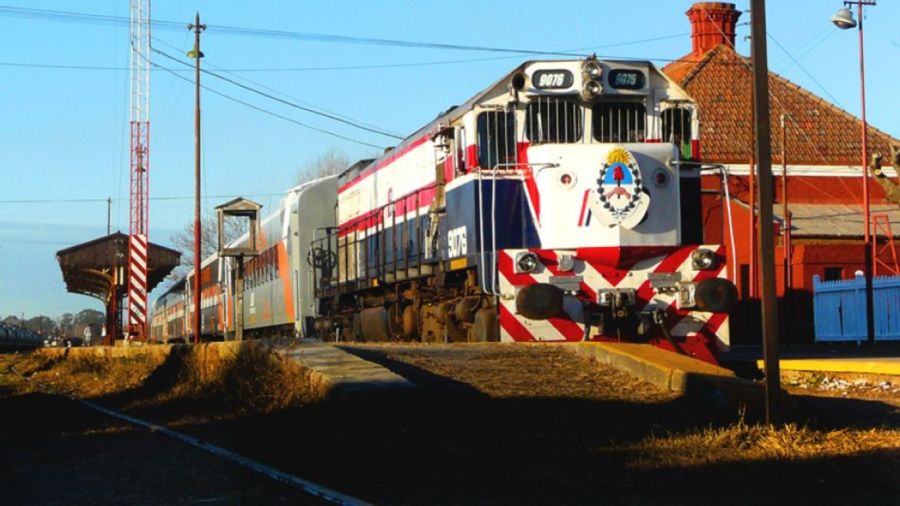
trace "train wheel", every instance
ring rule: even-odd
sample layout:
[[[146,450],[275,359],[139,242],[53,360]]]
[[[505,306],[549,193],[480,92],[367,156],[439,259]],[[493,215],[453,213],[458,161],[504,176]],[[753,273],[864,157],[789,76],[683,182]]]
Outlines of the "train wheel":
[[[359,314],[354,314],[351,325],[350,330],[350,334],[349,339],[356,342],[363,341],[363,338],[361,328],[361,320]]]
[[[390,340],[389,318],[388,313],[383,307],[365,309],[359,314],[361,326],[361,332],[366,341],[385,342]]]
[[[474,319],[473,330],[473,341],[478,342],[494,342],[499,341],[497,310],[493,307],[483,308],[476,312]]]
[[[468,342],[468,331],[453,318],[448,318],[445,324],[445,327],[447,331],[447,340],[450,342]]]

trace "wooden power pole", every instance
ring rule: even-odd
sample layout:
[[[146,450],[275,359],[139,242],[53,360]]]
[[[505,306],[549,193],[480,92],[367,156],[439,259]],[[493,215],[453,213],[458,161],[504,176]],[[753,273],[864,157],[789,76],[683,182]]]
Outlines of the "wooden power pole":
[[[754,106],[754,118],[756,141],[755,157],[758,171],[758,182],[757,186],[759,207],[758,234],[759,259],[761,281],[760,294],[762,309],[762,322],[766,396],[765,411],[767,424],[779,423],[780,374],[778,355],[778,324],[776,300],[773,223],[773,185],[771,161],[771,140],[766,35],[765,0],[751,0],[751,21]]]

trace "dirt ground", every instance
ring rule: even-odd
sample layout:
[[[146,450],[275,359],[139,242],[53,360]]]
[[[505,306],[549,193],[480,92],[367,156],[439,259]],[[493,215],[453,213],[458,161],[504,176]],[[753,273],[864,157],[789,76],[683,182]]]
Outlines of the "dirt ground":
[[[822,395],[813,389],[795,390],[801,423],[775,429],[744,423],[740,414],[660,391],[627,375],[555,347],[492,345],[372,345],[345,347],[350,352],[379,363],[413,381],[417,389],[327,397],[314,390],[286,398],[274,394],[303,384],[303,372],[265,357],[243,364],[239,377],[259,376],[262,380],[242,386],[236,383],[235,363],[223,364],[224,373],[201,378],[185,369],[185,360],[131,367],[137,380],[113,372],[123,388],[83,389],[56,378],[62,364],[22,363],[22,358],[0,357],[2,371],[15,361],[32,374],[32,384],[46,380],[67,394],[87,396],[135,415],[172,426],[297,475],[378,504],[723,504],[900,504],[900,399],[892,394],[873,399]],[[112,489],[138,494],[134,503],[175,503],[171,476],[159,478],[169,468],[199,468],[178,455],[190,451],[159,444],[129,467],[104,461],[100,448],[139,446],[115,438],[164,438],[99,420],[89,428],[65,428],[71,415],[54,412],[74,408],[29,406],[49,399],[70,406],[71,401],[35,393],[9,373],[0,372],[0,411],[18,415],[6,418],[0,444],[20,450],[0,456],[4,482],[13,468],[20,476],[55,469],[78,476],[90,470]],[[221,478],[221,489],[212,488],[199,499],[257,504],[281,501],[283,488],[215,471]],[[59,489],[39,495],[19,494],[13,503],[82,502],[94,488],[73,500],[56,500]],[[23,412],[33,413],[27,434],[11,430]],[[96,503],[116,502],[111,495],[97,495]],[[139,492],[128,492],[127,483],[140,482]],[[269,400],[253,403],[247,400],[256,393]],[[124,485],[112,478],[121,473],[129,477]],[[226,389],[245,389],[242,395],[227,394]],[[252,496],[272,490],[272,496]]]

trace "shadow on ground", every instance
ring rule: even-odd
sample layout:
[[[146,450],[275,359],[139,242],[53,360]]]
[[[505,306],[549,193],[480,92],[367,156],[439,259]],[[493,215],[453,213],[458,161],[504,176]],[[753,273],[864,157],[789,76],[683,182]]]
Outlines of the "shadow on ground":
[[[133,405],[130,413],[163,422],[289,472],[379,504],[690,504],[694,505],[749,504],[896,504],[899,493],[900,452],[891,449],[822,458],[698,461],[693,466],[665,467],[642,465],[633,444],[655,435],[731,425],[740,416],[683,397],[653,403],[565,397],[493,397],[469,384],[390,357],[380,350],[351,350],[362,357],[379,363],[419,385],[414,390],[357,392],[267,414],[235,414],[209,400],[183,397],[148,406],[134,401],[163,393],[177,384],[179,357],[171,357],[137,389],[103,399],[113,406]],[[851,425],[859,428],[900,427],[896,408],[881,402],[801,397],[797,401],[813,427],[827,429]],[[81,426],[60,431],[55,420],[72,414],[52,412],[28,430],[53,438],[69,438],[86,428]],[[3,413],[41,410],[39,398],[22,397],[1,400]],[[6,438],[17,431],[8,417],[0,426]],[[112,435],[97,445],[117,444]]]

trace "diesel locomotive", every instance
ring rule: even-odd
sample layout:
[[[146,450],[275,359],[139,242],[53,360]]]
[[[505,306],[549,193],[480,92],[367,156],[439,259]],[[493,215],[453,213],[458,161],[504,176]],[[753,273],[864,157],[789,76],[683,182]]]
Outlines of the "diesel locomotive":
[[[728,312],[737,295],[728,275],[726,252],[720,244],[701,244],[689,227],[700,189],[696,182],[699,156],[699,112],[688,94],[649,62],[591,59],[527,61],[459,106],[452,107],[376,159],[359,161],[336,177],[322,179],[293,190],[263,224],[264,252],[244,266],[260,278],[244,290],[244,319],[249,327],[289,329],[297,335],[339,340],[417,339],[426,342],[615,340],[650,343],[711,362],[728,343]],[[233,261],[214,258],[217,275],[202,310],[217,311],[224,335],[233,327]]]

